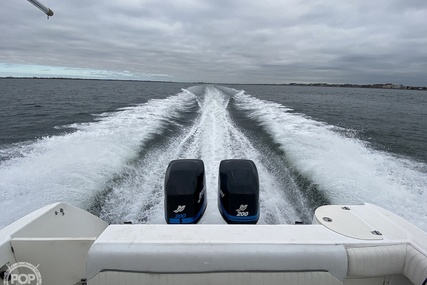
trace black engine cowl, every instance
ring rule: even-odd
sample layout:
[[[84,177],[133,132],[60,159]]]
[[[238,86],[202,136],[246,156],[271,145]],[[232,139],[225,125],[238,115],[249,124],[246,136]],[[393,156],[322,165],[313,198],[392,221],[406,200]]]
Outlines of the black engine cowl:
[[[259,218],[259,179],[257,169],[253,161],[240,159],[233,159],[231,160],[225,160],[221,161],[219,169],[218,200],[218,207],[222,216],[227,223],[240,224],[256,224]]]
[[[206,192],[206,184],[204,164],[202,160],[194,159],[182,159],[180,160],[174,160],[170,162],[166,171],[164,187],[165,197],[165,219],[168,224],[188,224],[197,223],[203,215],[207,205]]]

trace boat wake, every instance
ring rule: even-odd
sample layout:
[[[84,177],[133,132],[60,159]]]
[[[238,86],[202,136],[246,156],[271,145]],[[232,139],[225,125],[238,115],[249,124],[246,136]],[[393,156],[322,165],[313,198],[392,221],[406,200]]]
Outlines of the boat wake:
[[[261,223],[291,223],[301,219],[292,205],[287,198],[285,190],[278,179],[265,167],[260,157],[261,155],[242,132],[237,127],[231,119],[227,108],[232,98],[211,86],[207,86],[205,93],[199,96],[194,95],[199,108],[193,124],[170,136],[162,145],[153,147],[148,154],[141,157],[138,161],[129,166],[132,170],[127,172],[126,177],[118,182],[114,181],[108,189],[106,194],[97,205],[100,210],[100,216],[104,219],[114,223],[118,223],[123,221],[155,223],[164,223],[163,184],[165,170],[170,160],[181,158],[194,158],[201,159],[205,162],[208,205],[206,212],[200,223],[224,223],[217,209],[217,189],[219,164],[221,160],[232,158],[243,158],[253,160],[257,165],[262,182],[260,187]]]
[[[379,205],[401,216],[422,228],[427,229],[427,194],[425,190],[427,184],[426,165],[388,153],[370,149],[365,142],[354,138],[342,136],[342,132],[336,132],[337,127],[315,121],[302,115],[289,112],[290,110],[279,104],[261,100],[248,95],[243,91],[236,94],[236,104],[240,109],[245,111],[248,117],[254,119],[279,146],[287,158],[290,168],[294,169],[298,174],[315,183],[320,190],[332,204],[354,204],[366,202]]]
[[[35,142],[16,145],[2,152],[2,157],[8,157],[0,163],[0,193],[3,198],[0,207],[8,210],[0,219],[0,228],[33,210],[52,202],[63,201],[89,210],[110,223],[121,223],[128,221],[135,223],[165,223],[163,193],[164,174],[170,160],[182,158],[202,159],[205,163],[208,207],[200,223],[224,223],[217,207],[217,194],[219,162],[224,159],[240,158],[253,160],[257,166],[260,179],[260,223],[277,224],[299,221],[310,222],[314,208],[325,203],[349,204],[371,202],[387,208],[426,230],[427,215],[424,210],[427,206],[425,165],[387,153],[372,150],[363,141],[342,136],[334,127],[291,112],[282,105],[255,98],[242,91],[214,86],[194,86],[168,98],[152,100],[140,105],[120,109],[115,112],[102,114],[94,122],[74,124],[75,132],[41,139]]]

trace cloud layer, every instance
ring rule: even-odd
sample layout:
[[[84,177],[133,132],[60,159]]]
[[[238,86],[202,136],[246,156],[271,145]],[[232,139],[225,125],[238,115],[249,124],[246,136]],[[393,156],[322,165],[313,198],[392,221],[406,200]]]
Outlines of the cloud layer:
[[[423,0],[404,0],[352,1],[324,0],[302,1],[292,0],[268,1],[236,0],[203,1],[195,0],[166,1],[144,0],[114,1],[85,1],[81,0],[65,1],[42,0],[42,3],[51,8],[56,14],[49,20],[36,8],[26,1],[4,0],[0,12],[0,76],[12,75],[11,68],[25,73],[25,66],[31,66],[27,71],[41,66],[38,74],[43,74],[48,66],[53,73],[69,69],[78,77],[80,70],[83,77],[110,78],[239,83],[276,83],[299,82],[364,83],[390,82],[408,85],[427,85],[427,2]]]

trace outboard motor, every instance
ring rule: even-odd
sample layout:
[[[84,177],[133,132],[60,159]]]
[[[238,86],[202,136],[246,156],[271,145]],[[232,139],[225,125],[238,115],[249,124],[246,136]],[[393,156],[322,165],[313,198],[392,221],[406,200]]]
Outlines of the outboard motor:
[[[166,171],[164,187],[165,195],[165,219],[168,224],[186,224],[197,223],[203,215],[207,205],[205,181],[206,181],[205,176],[204,164],[202,160],[194,159],[184,159],[180,160],[174,160],[170,162]]]
[[[231,160],[225,160],[221,161],[219,171],[218,207],[222,216],[227,223],[252,224],[258,223],[259,215],[259,181],[257,169],[253,161],[240,159],[235,159]]]

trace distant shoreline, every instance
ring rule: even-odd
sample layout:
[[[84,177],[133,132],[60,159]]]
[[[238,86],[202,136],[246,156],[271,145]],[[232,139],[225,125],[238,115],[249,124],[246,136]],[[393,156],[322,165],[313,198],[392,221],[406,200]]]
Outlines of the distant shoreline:
[[[0,77],[0,79],[41,79],[64,80],[86,80],[109,81],[118,81],[141,82],[164,83],[184,83],[207,84],[214,84],[249,85],[260,85],[293,86],[321,87],[332,87],[355,88],[362,88],[385,89],[408,90],[416,90],[427,91],[427,87],[423,86],[407,86],[400,84],[385,83],[369,84],[355,84],[347,83],[343,84],[327,83],[279,83],[275,84],[273,83],[269,84],[263,83],[221,83],[199,82],[185,82],[149,80],[143,80],[121,79],[108,79],[86,78],[79,78],[57,77],[16,77],[9,76],[5,77]]]
[[[348,84],[350,83],[342,84],[320,83],[310,83],[306,84],[300,83],[290,83],[285,85],[294,86],[305,86],[326,87],[336,87],[357,88],[365,88],[386,89],[391,89],[412,90],[422,90],[426,91],[427,87],[419,86],[407,86],[400,84],[385,83],[371,84]]]

